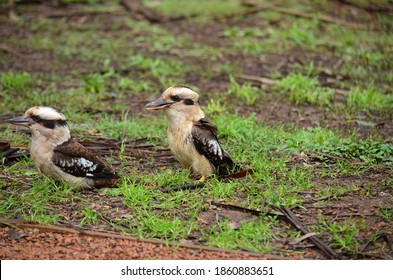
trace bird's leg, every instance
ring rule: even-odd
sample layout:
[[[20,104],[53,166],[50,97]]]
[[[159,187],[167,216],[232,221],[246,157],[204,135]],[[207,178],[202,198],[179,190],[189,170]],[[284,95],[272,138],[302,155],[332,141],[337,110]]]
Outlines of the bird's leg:
[[[206,179],[205,176],[203,176],[199,179],[200,180],[198,181],[203,183],[205,180]]]

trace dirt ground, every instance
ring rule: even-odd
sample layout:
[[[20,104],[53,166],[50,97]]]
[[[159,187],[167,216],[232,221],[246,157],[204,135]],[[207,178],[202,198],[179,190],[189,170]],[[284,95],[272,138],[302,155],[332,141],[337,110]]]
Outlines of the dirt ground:
[[[61,228],[37,226],[5,221],[0,229],[0,259],[273,259],[277,258],[308,259],[327,259],[313,244],[305,242],[292,244],[287,240],[281,240],[275,244],[280,250],[267,256],[250,252],[222,250],[200,246],[198,236],[183,241],[183,246],[120,236],[111,227],[110,220],[129,214],[120,201],[103,193],[93,193],[83,194],[90,196],[97,206],[115,209],[117,211],[108,211],[108,223],[86,228],[74,227],[78,217],[68,215],[78,206],[71,204],[58,204],[57,208],[67,217],[67,223],[61,224]],[[377,214],[379,205],[393,205],[391,198],[393,194],[392,188],[386,185],[391,169],[387,167],[376,170],[371,170],[360,175],[340,176],[336,178],[316,178],[316,185],[333,186],[338,183],[342,186],[360,186],[355,190],[345,194],[341,198],[322,205],[323,199],[316,198],[316,193],[311,192],[299,194],[308,200],[308,209],[292,209],[303,225],[312,225],[316,214],[322,214],[333,218],[338,221],[351,217],[367,217],[368,232],[364,232],[357,236],[365,244],[361,255],[357,256],[341,254],[341,258],[393,259],[391,246],[392,232],[392,224],[382,220]],[[307,128],[317,126],[328,127],[349,135],[355,131],[362,139],[377,132],[387,140],[393,135],[393,124],[391,119],[383,115],[363,116],[368,120],[382,125],[364,126],[322,108],[309,105],[299,105],[295,107],[289,102],[276,100],[267,96],[266,100],[255,106],[240,105],[239,112],[243,116],[255,113],[258,120],[268,125],[282,124]],[[289,73],[296,63],[306,63],[311,60],[319,67],[330,67],[338,63],[340,58],[333,59],[322,56],[310,57],[294,48],[291,53],[284,55],[272,54],[255,61],[254,57],[231,54],[220,57],[217,62],[204,61],[207,65],[228,62],[241,67],[246,75],[264,76],[279,64],[281,74]],[[42,73],[62,73],[77,68],[80,73],[101,71],[76,60],[59,65],[51,64],[53,53],[49,51],[41,51],[27,46],[23,49],[1,49],[8,54],[7,64],[0,64],[0,71],[12,70]],[[161,24],[174,34],[187,34],[191,39],[220,49],[225,46],[225,40],[217,40],[215,35],[223,31],[225,27],[233,25],[252,26],[256,23],[251,15],[244,20],[230,19],[206,26],[195,25],[186,20],[170,21]],[[178,164],[166,147],[150,147],[142,138],[125,145],[126,154],[137,158],[142,165],[151,170],[157,170],[169,165],[174,166]],[[201,91],[212,94],[208,97],[214,97],[214,92],[227,89],[228,77],[219,75],[211,77],[205,77],[191,74],[185,78],[185,82],[198,85]],[[210,206],[201,217],[207,224],[218,216],[222,219],[227,218],[235,222],[255,218],[254,216],[237,210],[214,206]],[[103,21],[111,21],[111,17],[128,17],[129,13],[97,15],[75,15],[78,5],[63,6],[61,11],[69,21],[80,20],[88,21],[98,18]],[[52,15],[59,11],[58,7],[38,1],[33,6],[16,11],[32,18],[43,14]],[[92,139],[81,143],[103,156],[118,152],[120,146],[115,139],[106,138],[107,149],[95,150],[97,140],[103,145],[102,138]],[[8,37],[23,38],[29,36],[28,31],[2,20],[0,31],[0,37]],[[135,116],[144,114],[145,96],[132,95],[121,101],[129,103]],[[314,166],[317,172],[319,164],[316,158],[294,155],[291,164],[302,166]],[[370,246],[370,232],[378,232],[380,237]],[[328,74],[320,76],[321,84],[329,84],[331,76]],[[118,31],[100,30],[109,36],[116,36]],[[1,119],[9,119],[9,113],[3,113]],[[372,192],[367,201],[364,196],[365,192]],[[361,17],[354,17],[354,22],[361,21]],[[66,83],[62,84],[65,88],[73,86]],[[121,162],[114,162],[113,167],[119,166]],[[151,165],[152,156],[155,160],[155,165]],[[337,2],[337,14],[341,7]],[[159,55],[177,56],[170,53]],[[191,62],[193,58],[182,58]],[[301,251],[296,255],[293,250]],[[285,225],[283,230],[291,226]]]
[[[62,227],[46,226],[42,226],[30,224],[17,223],[17,227],[4,227],[0,229],[0,243],[2,247],[0,254],[0,259],[23,260],[36,260],[47,259],[70,260],[74,259],[81,260],[130,260],[145,259],[166,260],[170,259],[187,260],[232,259],[282,259],[275,256],[258,254],[250,252],[223,250],[201,246],[183,245],[167,243],[157,240],[140,239],[131,237],[127,237],[113,233],[83,232]]]

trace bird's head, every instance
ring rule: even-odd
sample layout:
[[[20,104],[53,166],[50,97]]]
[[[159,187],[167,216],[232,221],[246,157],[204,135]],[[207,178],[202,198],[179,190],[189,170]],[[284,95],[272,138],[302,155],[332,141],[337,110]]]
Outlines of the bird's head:
[[[70,134],[65,116],[57,110],[53,108],[45,106],[35,106],[30,108],[25,112],[23,116],[16,117],[8,120],[9,123],[16,125],[28,127],[32,131],[33,136],[37,135],[41,135],[45,136],[49,139],[54,138],[67,140],[70,138]]]
[[[194,115],[200,118],[204,116],[199,104],[199,95],[195,92],[189,88],[184,86],[172,86],[164,91],[161,97],[147,104],[146,107],[149,110],[164,110],[168,116],[177,116],[180,114],[186,116],[190,116]]]

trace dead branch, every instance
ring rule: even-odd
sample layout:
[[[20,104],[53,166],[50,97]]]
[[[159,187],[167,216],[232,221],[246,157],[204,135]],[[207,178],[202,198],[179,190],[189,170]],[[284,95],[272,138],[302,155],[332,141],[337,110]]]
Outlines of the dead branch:
[[[5,151],[9,150],[11,147],[10,143],[6,142],[0,142],[0,151],[4,152]],[[3,155],[4,157],[4,154]]]
[[[161,15],[154,11],[150,9],[146,8],[140,0],[122,0],[121,3],[126,9],[137,17],[145,19],[152,23],[162,23],[166,22],[183,20],[197,17],[200,14],[191,14],[186,16],[182,15],[169,17]],[[270,9],[272,5],[265,5],[267,6],[250,7],[250,9],[223,16],[212,16],[211,18],[214,20],[228,19],[233,18],[239,16],[244,16],[257,13],[261,11]]]
[[[22,151],[18,152],[19,150],[19,148],[14,148],[8,150],[3,153],[3,158],[1,162],[0,160],[0,166],[3,164],[8,163],[12,161],[19,160],[25,157],[31,156],[29,151]]]
[[[242,74],[236,74],[235,77],[244,80],[254,82],[256,82],[270,86],[272,86],[276,85],[279,81],[279,80],[265,77],[252,75]],[[326,85],[326,88],[330,88],[336,93],[342,95],[346,95],[350,92],[347,90],[342,89],[327,87]]]
[[[265,77],[257,76],[253,75],[241,74],[235,74],[237,75],[233,75],[237,78],[243,79],[244,80],[258,82],[262,84],[266,84],[267,85],[272,86],[277,84],[279,80],[277,80]]]
[[[137,16],[142,17],[150,22],[156,23],[165,21],[164,20],[164,18],[160,15],[154,11],[145,7],[142,2],[143,1],[137,0],[121,0],[121,3],[128,11]]]
[[[284,218],[283,214],[282,214],[279,212],[275,213],[267,211],[262,211],[246,208],[240,206],[228,204],[225,204],[213,201],[210,201],[210,204],[221,208],[237,211],[249,214],[260,217],[261,215],[265,215],[269,216],[276,217],[279,219],[280,219]]]
[[[43,4],[49,1],[41,0],[18,0],[17,3],[19,5],[36,5]]]
[[[187,16],[176,16],[170,17],[164,16],[160,14],[155,11],[144,6],[143,2],[139,0],[121,0],[121,4],[132,14],[137,18],[142,18],[152,23],[161,23],[165,22],[181,20],[189,18],[192,18],[197,16],[196,14]]]
[[[75,11],[58,11],[54,12],[42,13],[40,15],[41,17],[50,18],[60,18],[67,17],[65,18],[77,17],[94,16],[107,15],[120,16],[124,16],[127,14],[123,11],[82,11],[79,10]],[[31,18],[36,16],[28,15],[27,14],[27,18]]]
[[[275,209],[279,211],[286,216],[288,222],[289,222],[293,225],[304,234],[309,234],[309,232],[300,222],[296,217],[295,215],[288,207],[284,206],[283,209],[274,206]],[[321,240],[315,236],[309,236],[309,240],[313,242],[325,255],[331,259],[341,259],[341,258],[332,248],[327,245]]]
[[[312,236],[316,235],[316,233],[315,232],[311,232],[309,233],[304,235],[299,238],[296,239],[288,243],[291,245],[295,245],[301,242],[302,241],[307,239],[311,237]]]
[[[262,214],[276,217],[280,219],[288,222],[295,226],[300,231],[305,234],[304,239],[309,238],[325,255],[331,259],[341,259],[341,257],[332,249],[321,240],[308,231],[300,222],[295,216],[294,214],[288,207],[284,206],[284,210],[276,206],[272,206],[273,209],[277,210],[278,213],[266,212],[250,209],[238,206],[219,203],[213,201],[209,203],[211,204],[220,207],[232,210],[239,211],[257,216],[261,216]]]
[[[335,64],[334,64],[332,68],[335,69],[339,68],[344,62],[344,58],[342,57],[340,58],[339,58]]]
[[[349,91],[347,90],[335,88],[332,88],[336,94],[339,94],[344,96],[348,95]],[[330,88],[329,86],[328,88]]]
[[[187,184],[176,186],[169,187],[161,189],[161,192],[166,193],[171,191],[186,190],[190,190],[198,188],[201,188],[205,186],[206,185],[202,182],[198,182],[200,183],[192,184],[194,183],[188,184]]]
[[[324,22],[337,24],[348,28],[361,29],[366,29],[370,28],[370,27],[364,24],[359,23],[355,23],[349,22],[329,16],[325,15],[312,15],[301,12],[279,7],[275,7],[274,11],[279,13],[291,15],[293,16],[319,20]]]
[[[366,29],[370,28],[369,26],[359,23],[355,23],[349,22],[329,16],[325,15],[314,15],[310,14],[281,7],[275,6],[276,5],[271,5],[269,6],[261,6],[262,10],[266,10],[268,9],[275,12],[279,13],[293,16],[297,17],[301,17],[310,19],[322,21],[324,22],[337,24],[345,27],[359,29]],[[247,6],[249,7],[253,7],[257,10],[258,6],[259,5],[249,1],[242,1],[242,4]]]
[[[375,3],[369,6],[365,6],[360,4],[359,3],[348,0],[336,0],[337,2],[350,6],[370,12],[378,12],[393,13],[393,8],[389,6],[385,6],[376,4]]]
[[[2,156],[5,158],[7,158],[11,155],[15,153],[21,149],[18,148],[12,148],[14,149],[9,149],[3,152]]]

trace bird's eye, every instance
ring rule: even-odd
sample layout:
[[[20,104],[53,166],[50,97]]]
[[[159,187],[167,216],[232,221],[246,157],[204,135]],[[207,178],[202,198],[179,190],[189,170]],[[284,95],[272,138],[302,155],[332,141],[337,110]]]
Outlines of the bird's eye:
[[[30,118],[33,118],[31,119],[37,122],[41,120],[42,119],[38,116],[34,116]]]
[[[179,101],[180,99],[180,97],[176,95],[172,96],[171,95],[171,100],[174,101]]]

